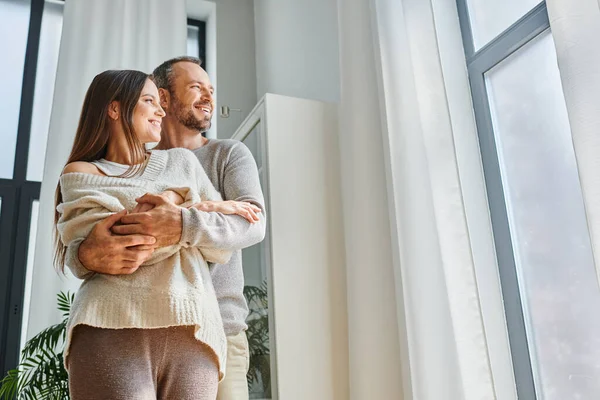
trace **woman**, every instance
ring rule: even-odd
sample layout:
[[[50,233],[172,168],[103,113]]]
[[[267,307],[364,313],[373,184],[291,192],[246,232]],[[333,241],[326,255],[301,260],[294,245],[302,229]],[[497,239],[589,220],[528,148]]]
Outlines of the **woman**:
[[[190,247],[183,241],[176,245],[162,248],[140,247],[131,249],[132,258],[142,257],[147,260],[131,275],[112,275],[94,274],[83,282],[72,307],[65,347],[65,363],[68,369],[72,400],[113,399],[214,399],[224,370],[226,343],[218,306],[206,262],[225,263],[231,255],[230,251]],[[56,245],[55,264],[62,272],[66,253],[77,249],[76,244],[85,239],[97,222],[115,213],[125,210],[136,212],[147,209],[135,200],[146,193],[163,193],[186,212],[186,207],[201,201],[220,201],[221,197],[210,182],[195,156],[186,149],[145,151],[145,144],[160,141],[161,119],[165,114],[159,104],[158,90],[146,73],[125,70],[103,72],[95,77],[86,95],[72,151],[57,188],[56,203]]]

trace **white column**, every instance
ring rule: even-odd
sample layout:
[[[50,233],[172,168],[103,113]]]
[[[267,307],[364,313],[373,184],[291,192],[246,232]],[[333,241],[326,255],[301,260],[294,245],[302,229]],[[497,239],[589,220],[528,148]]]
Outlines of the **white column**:
[[[56,309],[56,294],[62,290],[76,290],[80,282],[72,278],[59,277],[53,268],[52,261],[53,255],[52,236],[54,209],[54,194],[58,180],[71,149],[85,93],[94,76],[107,69],[138,69],[149,73],[165,59],[186,54],[187,24],[184,0],[78,0],[65,3],[62,35],[43,179],[40,196],[40,206],[32,287],[32,294],[27,337],[31,337],[46,327],[60,320],[61,314]]]

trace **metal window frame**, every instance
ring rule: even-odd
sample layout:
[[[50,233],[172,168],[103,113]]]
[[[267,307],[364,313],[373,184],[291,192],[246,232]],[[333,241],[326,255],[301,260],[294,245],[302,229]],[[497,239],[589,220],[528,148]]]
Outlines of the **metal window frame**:
[[[197,19],[187,18],[187,26],[194,26],[198,28],[199,57],[201,61],[201,67],[206,70],[207,61],[206,58],[206,22]]]
[[[44,8],[44,0],[31,0],[29,26],[25,57],[14,166],[13,179],[0,179],[0,195],[3,199],[0,215],[0,235],[2,239],[0,246],[0,282],[4,282],[3,294],[0,298],[0,355],[0,372],[4,376],[8,370],[16,366],[19,360],[20,338],[22,321],[30,221],[32,200],[39,199],[41,183],[26,181],[31,126],[42,20]]]
[[[536,393],[531,354],[527,334],[515,259],[497,149],[494,134],[491,111],[485,81],[485,73],[513,54],[550,27],[545,1],[543,1],[506,30],[479,50],[475,50],[467,4],[467,0],[457,0],[459,17],[466,58],[485,179],[500,277],[518,399],[536,399],[542,395]]]
[[[8,328],[6,339],[6,346],[4,350],[6,368],[12,365],[14,367],[18,363],[20,356],[21,332],[23,321],[23,310],[28,256],[32,208],[33,201],[39,200],[41,183],[36,182],[27,182],[21,189],[19,200],[14,209],[13,220],[17,229],[17,235],[13,236],[13,246],[12,265],[14,266],[11,278],[8,282],[11,286],[9,302],[9,312],[6,318]],[[51,263],[47,266],[51,269]]]
[[[12,270],[10,261],[13,256],[13,229],[15,217],[15,189],[8,185],[5,185],[0,182],[0,197],[2,201],[0,212],[0,295],[0,329],[0,351],[3,355],[7,349],[6,342],[6,338],[9,332],[7,319],[10,307],[10,297],[11,287],[9,283],[12,281]],[[0,370],[4,376],[7,370],[5,357],[0,357]]]

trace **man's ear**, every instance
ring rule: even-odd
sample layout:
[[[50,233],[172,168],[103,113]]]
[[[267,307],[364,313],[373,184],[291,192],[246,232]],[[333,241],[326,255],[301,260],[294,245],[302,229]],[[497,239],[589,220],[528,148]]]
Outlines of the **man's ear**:
[[[109,104],[108,111],[108,116],[113,120],[118,120],[120,113],[120,105],[118,101],[113,101]]]
[[[165,111],[168,110],[170,103],[170,95],[169,91],[163,88],[158,88],[159,94],[159,101],[160,105]]]

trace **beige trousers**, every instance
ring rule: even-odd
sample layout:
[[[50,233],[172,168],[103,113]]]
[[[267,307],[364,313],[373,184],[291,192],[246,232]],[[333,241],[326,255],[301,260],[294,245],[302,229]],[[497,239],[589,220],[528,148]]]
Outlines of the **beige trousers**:
[[[218,379],[218,371],[216,357],[213,351],[206,345],[194,338],[193,327],[182,326],[156,329],[103,329],[79,324],[74,330],[68,361],[69,379],[71,400],[213,400],[217,397]]]
[[[236,335],[227,337],[228,349],[227,354],[226,373],[225,378],[219,383],[217,400],[248,400],[249,396],[247,380],[246,376],[249,368],[249,348],[246,333],[243,331]]]

